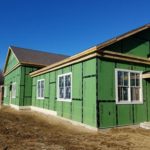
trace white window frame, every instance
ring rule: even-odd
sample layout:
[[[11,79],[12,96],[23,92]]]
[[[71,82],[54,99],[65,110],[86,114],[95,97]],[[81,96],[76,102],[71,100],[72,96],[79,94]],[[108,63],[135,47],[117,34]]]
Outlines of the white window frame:
[[[12,96],[12,99],[16,98],[16,90],[17,86],[16,88],[16,82],[13,82],[12,85],[12,90],[11,88],[12,94],[11,92]],[[15,87],[15,92],[14,89],[14,85]]]
[[[45,91],[44,93],[45,89],[45,79],[39,79],[41,80],[37,80],[37,93],[36,91],[37,95],[37,99],[42,100],[44,100],[45,96]],[[39,92],[38,89],[39,91],[38,87],[38,82],[42,83],[40,82],[43,81],[44,81],[44,89],[43,93],[44,91],[43,96],[42,98],[41,94],[41,92],[39,97],[38,93]],[[41,91],[41,84],[40,86],[40,93]]]
[[[4,96],[6,99],[7,95],[7,86],[5,84],[4,89]]]
[[[115,69],[115,88],[116,100],[116,104],[143,104],[143,93],[142,78],[142,71],[138,71],[123,69],[117,69],[119,68]],[[118,98],[118,71],[128,72],[128,82],[129,86],[128,91],[128,99],[129,97],[128,101],[119,101]],[[130,73],[139,73],[140,75],[139,79],[140,81],[139,80],[140,93],[140,97],[139,101],[131,101],[131,94],[130,90],[131,92],[130,77]]]
[[[68,72],[70,73],[66,73],[64,74],[58,75],[57,82],[57,101],[71,102],[72,102],[72,76],[72,72]],[[68,75],[70,75],[71,77],[71,92],[70,99],[62,98],[59,97],[60,90],[59,92],[60,89],[59,88],[59,79],[60,77],[64,77]],[[64,85],[64,91],[65,89],[65,84]],[[64,93],[64,98],[65,96],[65,91]],[[65,82],[65,80],[63,81]]]

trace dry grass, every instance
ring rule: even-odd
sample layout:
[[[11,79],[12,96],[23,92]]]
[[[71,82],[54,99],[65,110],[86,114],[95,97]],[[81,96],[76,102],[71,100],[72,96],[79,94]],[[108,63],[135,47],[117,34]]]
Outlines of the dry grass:
[[[50,116],[46,116],[41,114],[29,111],[16,111],[7,107],[2,107],[0,110],[0,149],[20,150],[81,150],[139,150],[150,150],[150,131],[138,128],[121,128],[111,129],[104,132],[102,131],[96,132],[92,132],[83,128],[71,125],[70,123],[66,122]]]

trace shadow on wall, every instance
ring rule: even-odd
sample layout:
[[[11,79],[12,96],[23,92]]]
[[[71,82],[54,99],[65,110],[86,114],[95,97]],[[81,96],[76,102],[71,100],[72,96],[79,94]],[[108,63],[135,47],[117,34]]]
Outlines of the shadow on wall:
[[[131,54],[135,52],[133,52],[136,48],[139,52],[140,50],[142,48],[138,46],[143,45],[145,50],[146,50],[144,54],[143,55],[144,57],[148,57],[147,54],[148,52],[149,54],[149,44],[148,44],[150,40],[150,29],[149,29],[145,31],[143,31],[126,39],[124,39],[109,46],[104,48],[104,49],[109,50],[116,52],[125,53],[131,53]],[[141,55],[141,53],[144,53],[142,52],[140,52],[140,57]],[[135,55],[137,53],[136,51]],[[137,48],[139,47],[139,49]]]

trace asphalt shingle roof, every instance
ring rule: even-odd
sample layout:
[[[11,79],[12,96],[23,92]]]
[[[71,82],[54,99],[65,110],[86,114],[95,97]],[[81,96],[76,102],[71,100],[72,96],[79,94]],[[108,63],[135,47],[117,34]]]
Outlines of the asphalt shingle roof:
[[[11,48],[18,59],[20,63],[27,64],[33,64],[39,66],[37,65],[42,66],[47,66],[62,60],[68,57],[70,57],[65,55],[60,54],[45,52],[37,50],[27,49],[28,48],[23,48],[12,46],[9,47]]]

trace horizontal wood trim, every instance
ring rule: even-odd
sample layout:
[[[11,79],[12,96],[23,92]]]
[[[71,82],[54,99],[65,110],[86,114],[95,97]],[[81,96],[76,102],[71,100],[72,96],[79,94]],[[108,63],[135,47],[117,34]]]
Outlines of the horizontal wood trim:
[[[137,63],[150,65],[150,60],[145,58],[137,57],[132,55],[131,57],[131,55],[123,54],[115,52],[108,51],[104,51],[98,54],[99,57],[109,58],[115,60],[119,60],[124,61]]]
[[[101,50],[100,54],[108,54],[114,56],[112,55],[117,56],[121,57],[119,56],[126,58],[137,59],[143,61],[143,60],[148,61],[150,62],[150,59],[142,57],[137,56],[130,54],[131,55],[127,54],[126,54],[115,52],[109,50],[105,50],[102,52]]]
[[[22,65],[20,63],[16,65],[11,69],[11,70],[5,73],[4,72],[4,77],[10,73],[18,67]]]
[[[144,79],[150,78],[150,73],[145,73],[147,74],[143,74],[142,77]]]
[[[32,77],[37,76],[41,74],[56,70],[57,69],[70,65],[71,65],[78,62],[83,61],[90,58],[97,57],[103,58],[107,58],[115,60],[119,60],[128,62],[132,62],[137,63],[150,65],[150,60],[148,59],[135,56],[126,54],[119,53],[115,52],[110,52],[112,51],[104,50],[106,51],[102,51],[98,53],[94,53],[82,58],[76,60],[71,62],[69,62],[65,64],[61,65],[57,64],[57,63],[50,66],[48,66],[50,67],[46,70],[41,69],[37,71],[30,74],[31,76]]]
[[[52,71],[60,68],[65,67],[69,65],[83,61],[87,59],[92,58],[97,56],[97,53],[93,53],[93,54],[88,55],[84,57],[70,62],[71,61],[67,62],[64,62],[64,65],[62,61],[62,64],[61,62],[53,64],[49,66],[42,69],[36,71],[32,73],[30,73],[31,77],[37,76],[41,74],[46,73],[50,71]]]

